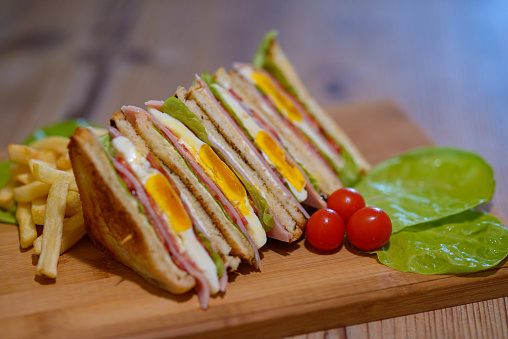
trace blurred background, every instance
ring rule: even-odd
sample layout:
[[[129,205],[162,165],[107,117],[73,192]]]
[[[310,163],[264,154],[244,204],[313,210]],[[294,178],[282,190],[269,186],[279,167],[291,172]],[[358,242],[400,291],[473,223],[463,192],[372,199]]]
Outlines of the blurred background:
[[[189,86],[195,74],[229,65],[235,61],[250,61],[264,33],[271,29],[279,30],[279,41],[310,91],[323,106],[331,108],[338,105],[383,100],[393,101],[438,144],[462,147],[480,153],[495,167],[497,186],[495,203],[506,215],[508,207],[508,1],[365,1],[237,1],[227,0],[205,1],[53,1],[0,0],[0,101],[1,105],[0,146],[4,150],[8,143],[20,142],[33,129],[58,120],[81,117],[104,125],[113,112],[125,104],[142,105],[147,99],[164,99],[172,95],[178,85]]]
[[[278,29],[280,43],[313,95],[325,108],[346,103],[391,99],[438,144],[458,146],[479,152],[495,166],[499,188],[497,193],[508,197],[508,9],[507,1],[384,1],[380,3],[372,1],[234,1],[230,0],[202,1],[53,1],[0,0],[0,94],[1,110],[0,147],[20,141],[34,128],[66,118],[84,117],[99,124],[105,124],[112,113],[124,104],[141,105],[147,99],[164,99],[173,94],[178,85],[189,86],[198,72],[211,71],[236,61],[250,61],[264,33],[271,29]],[[502,210],[508,211],[508,202],[502,204]]]

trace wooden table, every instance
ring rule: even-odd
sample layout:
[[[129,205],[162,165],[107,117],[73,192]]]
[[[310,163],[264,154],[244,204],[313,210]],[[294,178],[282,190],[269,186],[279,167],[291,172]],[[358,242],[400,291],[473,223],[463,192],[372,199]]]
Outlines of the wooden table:
[[[83,117],[103,125],[117,108],[124,104],[140,105],[149,98],[167,98],[178,85],[188,86],[193,80],[193,74],[227,65],[234,61],[249,61],[263,33],[272,28],[280,30],[280,42],[315,97],[325,106],[382,99],[394,100],[437,144],[457,146],[477,151],[493,165],[498,185],[493,204],[505,214],[508,209],[508,114],[508,78],[507,74],[508,44],[506,38],[508,5],[500,1],[451,3],[418,1],[385,1],[381,6],[370,2],[292,1],[274,3],[270,1],[188,1],[184,2],[88,1],[75,2],[59,1],[14,1],[0,1],[0,102],[2,106],[0,129],[0,146],[3,150],[8,143],[21,141],[25,135],[38,126],[67,118]],[[352,336],[375,338],[396,336],[411,337],[508,337],[508,298],[499,298],[476,303],[309,334],[311,338]]]

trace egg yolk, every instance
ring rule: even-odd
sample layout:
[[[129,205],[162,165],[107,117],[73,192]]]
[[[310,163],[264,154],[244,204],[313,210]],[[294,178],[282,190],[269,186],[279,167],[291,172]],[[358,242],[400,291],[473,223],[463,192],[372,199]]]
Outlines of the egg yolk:
[[[277,90],[271,79],[267,75],[260,72],[255,72],[251,74],[251,77],[256,83],[269,97],[273,102],[278,109],[288,118],[292,121],[297,122],[301,122],[303,119],[300,113],[293,103],[290,98],[286,95]]]
[[[226,198],[240,208],[240,212],[244,215],[249,214],[249,210],[245,203],[247,197],[245,189],[236,176],[230,169],[217,155],[211,148],[209,145],[205,144],[201,146],[199,151],[200,163],[203,165],[206,172],[225,194]]]
[[[266,131],[260,130],[256,136],[255,141],[262,149],[276,168],[281,174],[297,191],[301,191],[305,185],[305,179],[299,170],[293,166],[289,164],[286,160],[284,151]]]
[[[158,173],[148,178],[145,185],[146,190],[153,198],[167,216],[173,228],[176,232],[182,232],[187,230],[191,227],[192,223],[183,206],[179,197],[176,193],[167,179],[162,174]]]

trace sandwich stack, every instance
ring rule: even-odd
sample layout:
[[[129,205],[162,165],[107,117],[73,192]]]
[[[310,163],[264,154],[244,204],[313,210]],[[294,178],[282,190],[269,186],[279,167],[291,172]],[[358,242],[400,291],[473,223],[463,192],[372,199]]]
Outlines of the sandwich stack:
[[[340,187],[353,185],[370,167],[344,133],[310,96],[276,41],[274,33],[270,31],[262,42],[252,65],[235,64],[231,70],[220,69],[213,75],[205,73],[187,90],[181,87],[166,101],[149,100],[145,108],[124,106],[110,118],[109,134],[98,137],[88,128],[78,128],[71,138],[69,153],[81,197],[87,232],[95,244],[154,284],[173,293],[183,293],[195,289],[202,308],[207,308],[210,297],[227,288],[228,272],[236,270],[241,262],[261,268],[259,249],[271,238],[284,242],[294,242],[302,236],[309,216],[308,209],[326,208],[325,198]]]

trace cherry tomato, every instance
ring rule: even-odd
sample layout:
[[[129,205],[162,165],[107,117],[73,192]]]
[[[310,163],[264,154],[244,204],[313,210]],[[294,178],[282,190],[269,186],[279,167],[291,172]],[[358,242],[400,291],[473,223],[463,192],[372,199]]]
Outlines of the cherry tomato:
[[[347,227],[347,233],[349,241],[357,248],[364,251],[372,251],[380,248],[388,242],[392,232],[392,224],[388,215],[382,210],[376,207],[366,207],[357,211],[349,220]]]
[[[308,221],[306,228],[307,238],[312,246],[323,251],[330,251],[339,247],[343,240],[345,233],[345,224],[339,214],[332,210],[328,209],[322,209],[315,212]]]
[[[343,219],[346,224],[352,215],[361,208],[365,207],[365,203],[364,199],[360,193],[356,190],[352,188],[341,188],[330,195],[327,202],[327,208],[331,209],[337,212]]]

